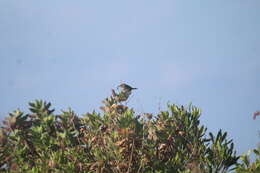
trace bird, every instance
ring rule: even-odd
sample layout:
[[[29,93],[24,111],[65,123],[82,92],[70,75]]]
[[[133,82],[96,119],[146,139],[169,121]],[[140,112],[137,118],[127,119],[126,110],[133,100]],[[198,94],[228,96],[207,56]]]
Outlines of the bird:
[[[131,93],[131,91],[136,89],[138,88],[134,88],[124,83],[123,83],[118,86],[118,87],[122,89],[122,91],[127,93]]]

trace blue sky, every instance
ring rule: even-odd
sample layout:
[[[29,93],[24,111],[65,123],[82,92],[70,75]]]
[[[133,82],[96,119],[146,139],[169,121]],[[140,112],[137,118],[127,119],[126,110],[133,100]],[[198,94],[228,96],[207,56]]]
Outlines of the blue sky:
[[[260,79],[259,75],[260,63],[260,24],[259,20],[260,12],[260,0],[233,0],[193,1],[173,0],[157,1],[159,0],[93,1],[80,0],[76,1],[53,0],[37,1],[29,0],[25,1],[9,0],[0,2],[0,97],[1,119],[11,111],[17,108],[27,111],[28,102],[37,99],[43,99],[52,102],[58,113],[62,109],[70,107],[79,114],[86,113],[99,108],[102,99],[110,94],[110,89],[116,87],[119,83],[124,81],[139,89],[135,92],[129,104],[139,112],[150,112],[157,113],[160,106],[163,110],[167,102],[187,105],[191,102],[202,109],[202,123],[208,127],[209,131],[216,132],[220,129],[228,132],[230,137],[234,139],[238,153],[245,152],[249,149],[256,147],[260,139],[258,135],[260,118],[254,121],[252,117],[254,112],[260,109]]]

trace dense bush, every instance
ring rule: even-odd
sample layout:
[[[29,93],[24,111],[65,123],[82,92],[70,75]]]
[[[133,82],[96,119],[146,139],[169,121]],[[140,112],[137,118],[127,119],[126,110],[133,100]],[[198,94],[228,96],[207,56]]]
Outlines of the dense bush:
[[[242,162],[243,163],[238,164],[236,170],[237,173],[260,173],[260,146],[258,149],[254,149],[253,151],[256,156],[256,158],[254,162],[250,163],[250,152],[249,150],[248,154],[245,154],[240,157]]]
[[[168,105],[168,110],[161,112],[157,115],[146,113],[140,115],[136,115],[135,111],[129,108],[123,103],[130,96],[122,91],[119,94],[112,90],[112,96],[103,101],[104,105],[101,108],[104,113],[91,112],[81,116],[77,116],[72,110],[63,111],[61,114],[55,115],[50,103],[43,102],[38,100],[29,104],[30,113],[27,114],[19,110],[9,114],[0,130],[0,167],[3,172],[89,172],[133,173],[144,172],[162,173],[167,172],[172,173],[176,172],[189,173],[227,172],[236,166],[239,157],[235,154],[233,142],[227,139],[227,133],[220,130],[215,136],[211,133],[207,134],[205,126],[201,125],[199,120],[201,113],[199,109],[191,105],[187,106]]]

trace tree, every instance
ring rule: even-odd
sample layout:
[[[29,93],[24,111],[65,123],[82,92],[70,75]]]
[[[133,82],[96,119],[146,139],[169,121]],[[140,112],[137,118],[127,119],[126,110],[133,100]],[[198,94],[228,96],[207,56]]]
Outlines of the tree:
[[[245,173],[243,172],[249,173],[253,173],[260,172],[260,145],[257,149],[253,149],[253,150],[248,152],[249,153],[244,154],[240,157],[241,163],[238,163],[237,165],[236,172],[239,173]],[[255,160],[254,162],[250,162],[250,155],[252,151],[255,155]],[[256,120],[256,117],[260,115],[260,111],[256,111],[253,116],[253,119]]]
[[[139,173],[143,172],[147,173],[180,172],[180,173],[227,172],[231,170],[236,165],[239,158],[234,150],[234,145],[232,141],[227,139],[227,133],[220,130],[215,136],[211,133],[207,134],[207,128],[200,123],[201,110],[191,105],[186,107],[173,104],[168,104],[168,110],[162,111],[156,115],[145,113],[141,115],[136,115],[135,111],[123,104],[128,98],[130,94],[123,91],[117,93],[112,89],[112,95],[103,101],[104,105],[101,107],[102,113],[93,112],[84,114],[83,116],[77,116],[75,112],[70,109],[59,114],[54,114],[54,109],[51,109],[51,104],[40,100],[29,103],[29,108],[30,112],[27,114],[19,110],[9,114],[0,130],[0,167],[2,172],[94,172]]]

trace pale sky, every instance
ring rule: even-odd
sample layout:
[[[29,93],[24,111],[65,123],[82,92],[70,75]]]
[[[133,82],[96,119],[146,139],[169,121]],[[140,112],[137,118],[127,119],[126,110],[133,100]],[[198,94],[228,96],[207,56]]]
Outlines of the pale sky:
[[[102,99],[110,95],[110,89],[115,87],[122,81],[138,88],[130,99],[129,106],[133,107],[139,112],[148,112],[157,113],[159,108],[165,109],[167,102],[187,105],[191,102],[202,109],[201,123],[208,127],[208,131],[216,132],[220,129],[228,132],[230,138],[234,138],[235,146],[239,154],[256,147],[260,139],[258,135],[260,118],[253,120],[253,112],[260,110],[260,79],[259,75],[260,63],[260,0],[198,0],[194,1],[172,0],[160,1],[156,0],[92,1],[80,0],[76,1],[56,0],[37,1],[33,0],[1,0],[0,5],[0,77],[1,81],[0,90],[0,108],[1,118],[18,107],[28,113],[28,102],[37,99],[42,99],[52,102],[57,114],[62,109],[70,107],[80,115],[98,109],[101,104]]]

